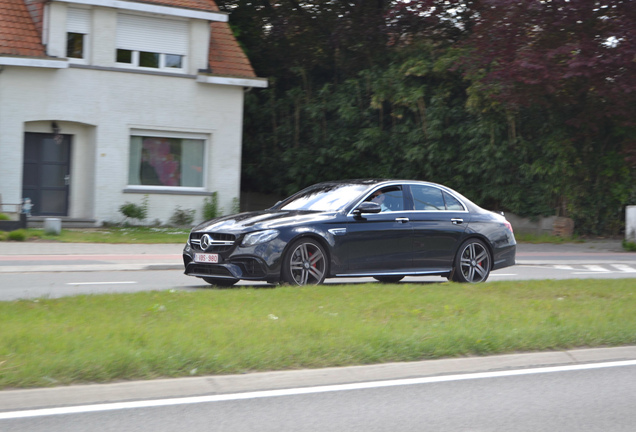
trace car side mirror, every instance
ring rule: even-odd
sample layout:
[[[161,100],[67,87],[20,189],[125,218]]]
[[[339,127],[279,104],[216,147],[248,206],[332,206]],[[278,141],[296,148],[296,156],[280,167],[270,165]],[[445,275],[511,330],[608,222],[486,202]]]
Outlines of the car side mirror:
[[[381,213],[381,206],[379,203],[371,202],[362,202],[353,212],[354,217],[359,217],[363,214]]]

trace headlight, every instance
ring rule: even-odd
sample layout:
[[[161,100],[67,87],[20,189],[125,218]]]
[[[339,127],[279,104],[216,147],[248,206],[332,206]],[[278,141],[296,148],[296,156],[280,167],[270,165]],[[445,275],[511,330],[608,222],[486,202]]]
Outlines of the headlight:
[[[253,246],[259,244],[268,242],[276,238],[279,234],[278,230],[273,229],[271,230],[260,231],[248,234],[245,236],[242,242],[242,246]]]

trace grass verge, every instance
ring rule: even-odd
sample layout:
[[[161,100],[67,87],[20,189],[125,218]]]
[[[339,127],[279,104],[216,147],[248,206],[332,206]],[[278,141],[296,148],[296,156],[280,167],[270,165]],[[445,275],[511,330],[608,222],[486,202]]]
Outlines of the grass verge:
[[[450,357],[597,346],[612,346],[636,343],[636,285],[633,279],[616,280],[582,280],[497,282],[476,286],[453,284],[371,284],[298,288],[254,289],[148,292],[129,294],[82,296],[58,299],[25,300],[0,303],[0,388],[19,388],[123,380],[353,365]]]
[[[566,237],[556,236],[549,234],[540,234],[540,235],[525,233],[515,233],[515,239],[520,243],[543,244],[547,243],[550,244],[555,244],[578,243],[584,243],[584,240],[581,238],[576,236],[572,237]]]
[[[185,244],[190,230],[182,228],[128,227],[111,227],[100,229],[66,229],[62,230],[60,235],[53,235],[45,234],[42,229],[32,229],[22,230],[25,234],[26,240],[46,240],[73,243],[142,243],[147,244],[170,243],[181,243]]]

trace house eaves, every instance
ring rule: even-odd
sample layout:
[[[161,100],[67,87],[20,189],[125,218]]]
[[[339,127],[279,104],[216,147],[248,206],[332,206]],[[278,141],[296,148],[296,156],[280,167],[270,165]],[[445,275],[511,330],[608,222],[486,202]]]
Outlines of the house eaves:
[[[172,0],[160,1],[162,0],[139,2],[141,1],[119,0],[61,0],[66,3],[93,6],[107,7],[136,12],[141,12],[186,18],[193,18],[211,21],[228,22],[228,13],[220,12],[215,3],[205,0]]]

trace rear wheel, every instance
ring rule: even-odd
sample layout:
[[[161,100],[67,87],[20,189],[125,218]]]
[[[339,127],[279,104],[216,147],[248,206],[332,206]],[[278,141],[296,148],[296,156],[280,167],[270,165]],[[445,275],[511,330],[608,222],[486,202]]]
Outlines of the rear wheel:
[[[455,265],[451,277],[453,281],[465,283],[478,283],[487,281],[492,265],[492,259],[489,250],[483,241],[476,239],[469,239],[460,246],[455,261]]]
[[[285,255],[282,266],[282,281],[294,285],[316,285],[320,284],[325,280],[328,269],[327,255],[324,249],[316,240],[305,238],[296,241],[289,247],[288,251]]]
[[[403,276],[373,276],[375,277],[373,278],[382,283],[396,283],[400,281],[405,277]]]
[[[208,283],[212,285],[213,285],[221,287],[229,287],[235,285],[239,280],[240,279],[226,278],[225,278],[203,277],[202,279]]]

